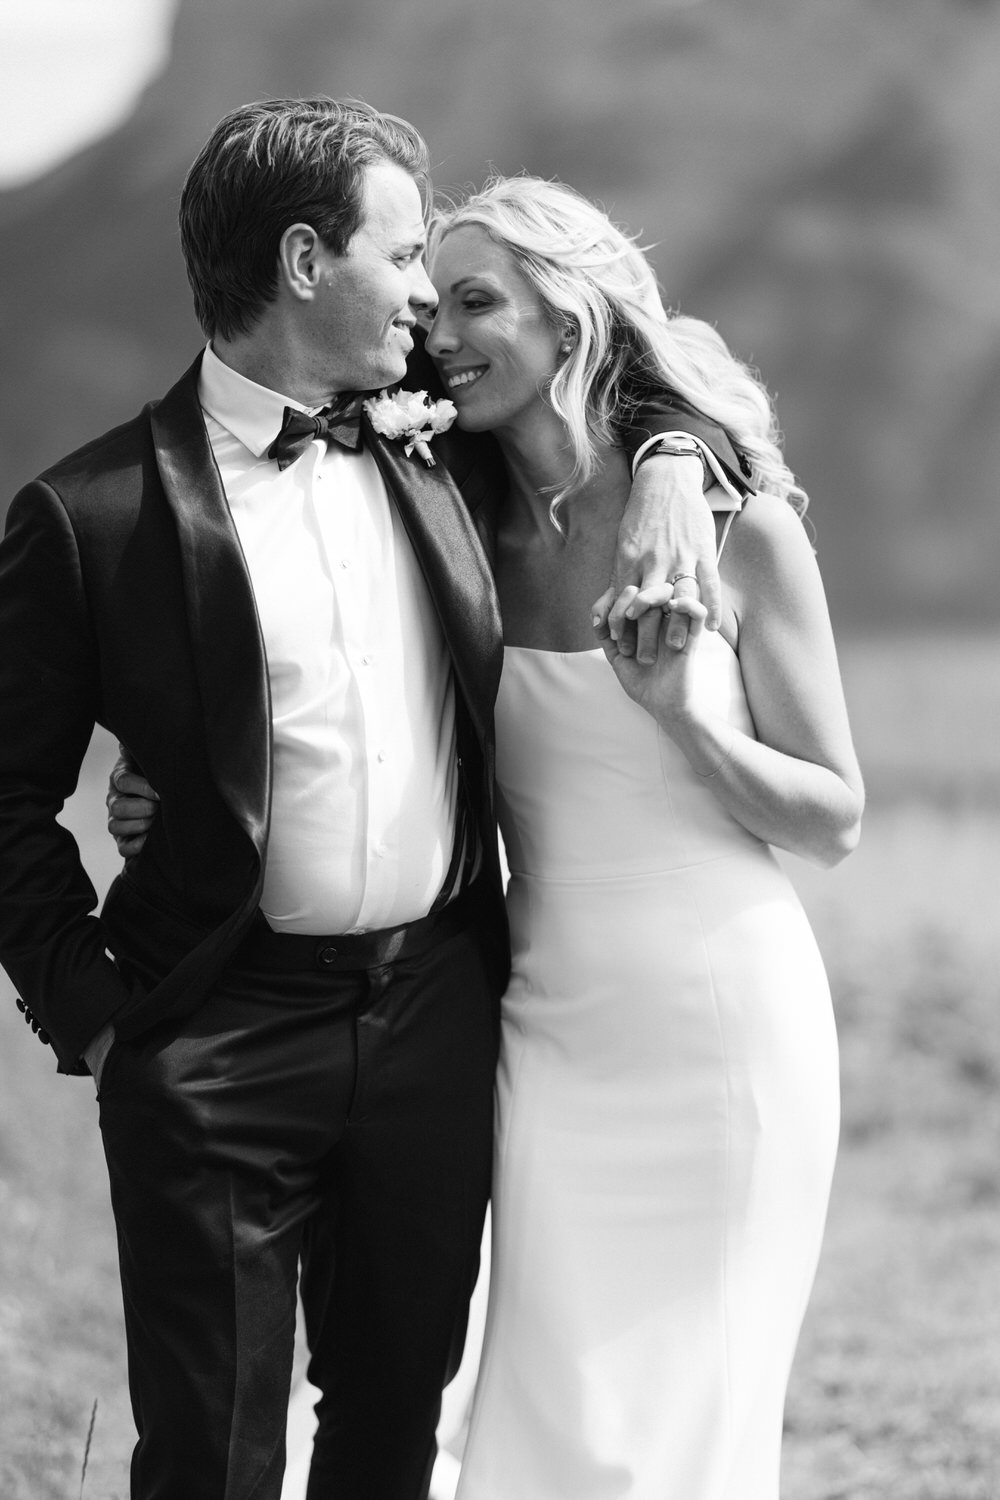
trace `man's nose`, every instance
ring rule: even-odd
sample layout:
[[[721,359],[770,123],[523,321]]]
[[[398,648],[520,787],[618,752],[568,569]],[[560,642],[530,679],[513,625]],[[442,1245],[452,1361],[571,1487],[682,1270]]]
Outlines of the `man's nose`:
[[[414,269],[409,298],[411,307],[422,320],[431,320],[437,308],[438,298],[434,288],[428,277],[423,262],[418,262]]]

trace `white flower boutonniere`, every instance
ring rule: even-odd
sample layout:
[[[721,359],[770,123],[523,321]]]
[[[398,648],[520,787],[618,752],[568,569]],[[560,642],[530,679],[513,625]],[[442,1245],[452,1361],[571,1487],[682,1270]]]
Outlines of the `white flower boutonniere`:
[[[384,392],[378,397],[366,400],[364,408],[376,432],[390,439],[404,441],[407,457],[416,451],[428,467],[434,466],[435,460],[428,445],[436,434],[447,430],[457,417],[457,408],[451,401],[443,399],[430,403],[426,391],[410,392],[400,390],[391,396]]]

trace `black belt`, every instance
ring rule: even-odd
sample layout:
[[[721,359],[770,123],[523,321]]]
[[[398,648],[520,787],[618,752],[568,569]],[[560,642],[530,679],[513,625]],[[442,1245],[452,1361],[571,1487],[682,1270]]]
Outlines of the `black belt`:
[[[475,882],[442,908],[414,921],[389,928],[358,933],[323,936],[274,932],[261,913],[234,958],[235,964],[269,972],[356,970],[372,968],[413,957],[469,925],[474,918],[479,899],[479,882]]]

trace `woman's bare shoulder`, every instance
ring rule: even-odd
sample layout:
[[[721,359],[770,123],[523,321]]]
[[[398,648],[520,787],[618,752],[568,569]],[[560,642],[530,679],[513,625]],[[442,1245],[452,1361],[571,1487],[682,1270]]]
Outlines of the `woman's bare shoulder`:
[[[750,497],[732,524],[721,561],[720,570],[726,593],[740,628],[753,616],[785,615],[791,610],[796,613],[805,601],[822,597],[822,587],[810,534],[800,515],[785,499],[769,494],[759,493]]]
[[[759,493],[749,497],[732,524],[721,561],[722,576],[733,586],[758,585],[804,571],[810,577],[816,569],[814,550],[809,532],[803,519],[785,499],[769,494]]]
[[[747,557],[759,556],[763,560],[770,556],[780,556],[787,548],[813,550],[804,520],[789,502],[773,494],[758,492],[748,497],[733,523],[725,552]]]

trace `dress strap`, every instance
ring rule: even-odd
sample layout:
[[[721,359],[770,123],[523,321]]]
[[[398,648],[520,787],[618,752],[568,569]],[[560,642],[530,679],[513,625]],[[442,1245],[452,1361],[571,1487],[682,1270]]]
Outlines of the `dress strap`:
[[[734,520],[739,513],[739,510],[732,510],[726,513],[721,533],[718,540],[716,558],[717,563],[721,561],[722,554]]]

